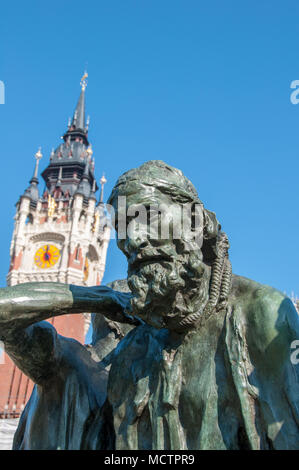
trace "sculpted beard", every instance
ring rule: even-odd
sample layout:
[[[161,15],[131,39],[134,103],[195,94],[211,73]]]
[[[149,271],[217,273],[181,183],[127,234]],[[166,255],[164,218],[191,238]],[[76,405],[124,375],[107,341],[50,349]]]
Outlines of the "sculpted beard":
[[[180,321],[192,314],[196,312],[202,312],[208,300],[209,296],[210,267],[203,263],[200,250],[193,250],[182,255],[177,255],[173,261],[169,261],[151,262],[142,266],[136,271],[130,272],[130,266],[128,273],[128,283],[133,295],[131,302],[132,313],[152,325],[159,328],[167,327],[174,328],[179,325]]]

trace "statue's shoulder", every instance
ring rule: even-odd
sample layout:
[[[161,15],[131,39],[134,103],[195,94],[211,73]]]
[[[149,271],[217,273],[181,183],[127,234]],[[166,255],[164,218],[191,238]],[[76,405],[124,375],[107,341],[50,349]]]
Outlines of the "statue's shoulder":
[[[272,287],[257,282],[242,276],[236,275],[234,274],[232,277],[232,285],[231,298],[233,302],[241,303],[245,306],[246,305],[254,306],[263,305],[265,309],[267,306],[273,308],[280,306],[281,302],[285,299],[287,299],[287,296],[278,290]]]
[[[288,348],[290,337],[299,332],[299,316],[291,300],[284,294],[278,290],[267,285],[264,285],[241,276],[234,275],[232,281],[232,287],[230,301],[238,321],[238,322],[244,326],[248,343],[259,353],[264,353],[270,344],[278,348],[278,354],[284,347]]]

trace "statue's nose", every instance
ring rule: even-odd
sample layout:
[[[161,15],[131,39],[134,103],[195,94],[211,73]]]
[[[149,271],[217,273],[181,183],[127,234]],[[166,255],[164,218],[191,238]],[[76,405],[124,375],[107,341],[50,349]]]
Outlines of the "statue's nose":
[[[128,253],[128,254],[132,254],[132,252],[141,250],[145,248],[149,245],[149,242],[147,237],[145,234],[144,236],[135,234],[136,235],[128,236],[125,244],[125,248]]]

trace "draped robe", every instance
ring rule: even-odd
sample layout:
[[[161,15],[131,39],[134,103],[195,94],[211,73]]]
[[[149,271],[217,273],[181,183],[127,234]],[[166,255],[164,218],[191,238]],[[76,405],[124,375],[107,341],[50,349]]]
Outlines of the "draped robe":
[[[85,348],[77,342],[60,337],[51,329],[56,341],[54,350],[59,358],[57,373],[48,383],[36,386],[21,418],[14,442],[15,449],[135,449],[190,449],[299,449],[299,366],[291,358],[293,341],[299,338],[299,326],[298,315],[290,300],[274,289],[234,275],[232,289],[227,308],[213,314],[199,327],[184,335],[175,334],[165,329],[158,330],[148,325],[137,326],[123,338],[109,355],[111,366],[107,384],[106,373],[107,357],[97,363]]]

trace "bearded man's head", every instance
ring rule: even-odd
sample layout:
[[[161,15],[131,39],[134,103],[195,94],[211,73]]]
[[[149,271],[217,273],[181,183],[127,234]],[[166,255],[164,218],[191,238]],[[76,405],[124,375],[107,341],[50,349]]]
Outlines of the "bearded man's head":
[[[195,325],[205,310],[218,307],[226,301],[230,287],[231,269],[228,257],[228,241],[219,224],[214,213],[205,209],[192,183],[178,170],[161,161],[153,160],[127,172],[119,178],[108,200],[108,204],[112,205],[115,213],[115,227],[118,235],[117,244],[128,259],[128,284],[133,294],[132,303],[132,313],[152,325],[159,328],[165,327],[179,331]],[[126,221],[125,233],[122,224]]]

